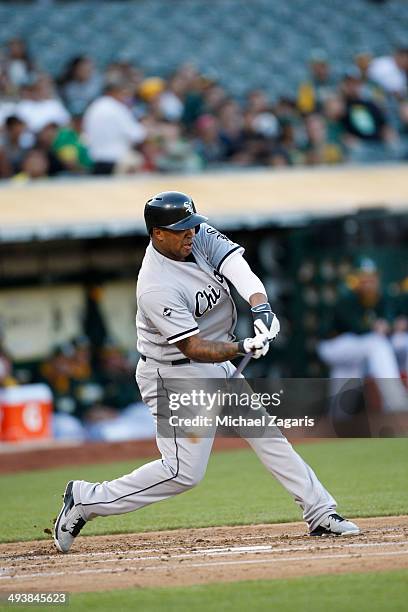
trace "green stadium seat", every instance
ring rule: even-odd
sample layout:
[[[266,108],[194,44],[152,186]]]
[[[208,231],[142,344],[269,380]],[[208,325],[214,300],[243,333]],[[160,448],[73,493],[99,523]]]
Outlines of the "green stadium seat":
[[[262,86],[274,97],[286,92],[293,92],[304,75],[312,48],[323,48],[339,74],[349,65],[354,53],[366,46],[375,54],[386,53],[406,39],[408,19],[408,3],[403,0],[394,0],[383,5],[372,5],[363,0],[356,0],[345,4],[343,0],[331,0],[330,4],[309,0],[250,0],[217,0],[216,8],[204,0],[179,0],[173,3],[166,0],[139,0],[135,2],[83,0],[79,2],[57,2],[46,7],[34,2],[0,4],[0,22],[8,25],[0,30],[0,46],[13,36],[24,36],[39,65],[55,75],[61,71],[68,60],[79,52],[92,55],[99,66],[124,53],[146,71],[164,75],[181,63],[193,59],[204,72],[216,72],[226,87],[242,93],[254,87]],[[180,32],[170,41],[168,31]]]

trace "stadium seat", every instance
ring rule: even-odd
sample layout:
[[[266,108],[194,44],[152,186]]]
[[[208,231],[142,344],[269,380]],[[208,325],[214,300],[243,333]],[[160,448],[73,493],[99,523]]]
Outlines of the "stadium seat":
[[[388,53],[405,39],[408,20],[408,2],[397,0],[380,5],[372,5],[363,0],[347,3],[347,11],[343,11],[344,0],[332,0],[329,4],[309,0],[251,0],[217,0],[217,10],[211,10],[211,5],[204,0],[169,2],[165,0],[139,0],[135,2],[103,1],[103,11],[94,0],[83,0],[79,2],[57,2],[46,6],[33,2],[0,4],[0,22],[8,26],[0,30],[0,46],[13,36],[24,36],[41,67],[55,75],[59,74],[69,59],[79,53],[87,53],[101,66],[121,55],[137,63],[147,72],[164,75],[186,60],[193,60],[203,71],[219,75],[221,82],[233,92],[243,94],[252,88],[262,86],[273,97],[293,91],[305,74],[305,66],[313,48],[325,49],[336,73],[344,72],[358,49],[367,48],[376,54]],[[169,39],[169,32],[179,32],[178,36]],[[393,26],[384,28],[385,21]]]

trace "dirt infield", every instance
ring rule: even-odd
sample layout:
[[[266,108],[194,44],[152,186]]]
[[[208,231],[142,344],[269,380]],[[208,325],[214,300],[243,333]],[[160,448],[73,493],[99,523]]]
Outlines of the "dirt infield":
[[[133,587],[149,587],[260,579],[286,578],[309,575],[375,571],[408,568],[408,516],[361,519],[356,520],[364,531],[361,535],[344,538],[311,538],[305,534],[305,524],[299,523],[222,527],[78,538],[72,552],[67,555],[57,553],[51,541],[38,541],[0,545],[0,591],[20,590],[77,592]]]

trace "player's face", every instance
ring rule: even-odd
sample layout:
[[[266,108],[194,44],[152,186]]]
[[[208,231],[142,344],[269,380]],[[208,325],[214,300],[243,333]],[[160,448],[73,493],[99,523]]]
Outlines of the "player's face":
[[[176,231],[160,228],[155,228],[153,231],[153,241],[156,248],[166,256],[175,260],[182,261],[186,259],[192,250],[192,246],[195,235],[195,227],[187,230]]]
[[[370,295],[377,294],[380,290],[380,281],[378,273],[368,272],[362,272],[359,276],[358,292],[362,295]]]

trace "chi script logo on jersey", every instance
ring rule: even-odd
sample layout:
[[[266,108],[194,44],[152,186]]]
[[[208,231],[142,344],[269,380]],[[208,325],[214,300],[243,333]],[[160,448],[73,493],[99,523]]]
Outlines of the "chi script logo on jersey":
[[[195,296],[195,316],[199,318],[204,315],[207,311],[211,310],[218,302],[221,298],[221,290],[217,289],[210,284],[208,284],[206,289],[197,292]]]
[[[192,214],[194,213],[193,206],[191,202],[186,201],[183,205],[186,210],[187,211]]]
[[[167,307],[166,306],[163,310],[163,316],[166,317],[170,317],[172,312],[172,309]]]

